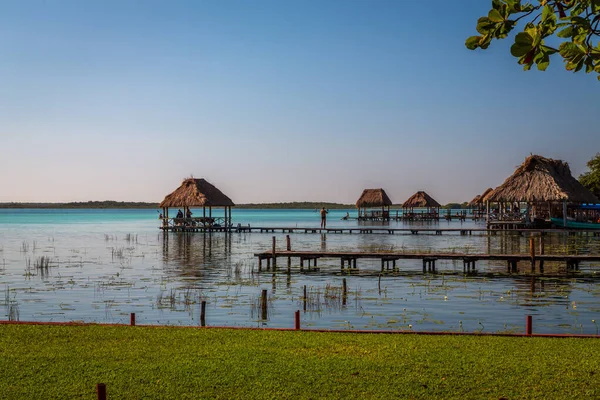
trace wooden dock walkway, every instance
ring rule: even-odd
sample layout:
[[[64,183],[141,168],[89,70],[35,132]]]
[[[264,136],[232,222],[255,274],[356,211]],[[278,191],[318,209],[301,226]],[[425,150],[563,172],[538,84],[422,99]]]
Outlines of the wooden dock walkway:
[[[397,234],[414,235],[421,234],[438,235],[447,234],[470,235],[476,234],[491,235],[495,235],[499,233],[510,233],[521,235],[526,233],[544,235],[550,233],[567,233],[571,235],[580,234],[590,234],[594,236],[600,236],[600,230],[568,229],[528,229],[524,228],[506,229],[493,229],[469,227],[453,228],[421,227],[401,228],[379,227],[339,227],[327,228],[305,227],[284,227],[250,226],[224,227],[218,226],[209,227],[193,226],[170,226],[168,227],[160,227],[163,231],[180,232],[215,232],[238,233],[293,233],[316,234],[381,234],[392,235]]]
[[[474,272],[477,261],[504,261],[507,265],[507,272],[517,272],[517,263],[526,261],[531,263],[532,272],[535,272],[536,261],[538,263],[540,272],[543,272],[544,262],[564,262],[568,271],[577,270],[582,262],[600,262],[600,255],[548,255],[542,254],[538,255],[524,254],[477,254],[455,253],[379,252],[338,252],[316,251],[267,251],[253,254],[258,257],[259,269],[262,270],[262,261],[266,260],[268,269],[272,261],[275,267],[278,258],[288,258],[288,270],[291,266],[290,258],[298,258],[300,262],[300,268],[303,269],[305,260],[309,269],[311,260],[316,267],[318,259],[339,259],[342,272],[345,267],[352,268],[357,268],[357,259],[373,259],[381,261],[381,271],[397,268],[396,263],[399,260],[423,260],[423,272],[436,272],[436,260],[456,260],[463,261],[463,273]]]

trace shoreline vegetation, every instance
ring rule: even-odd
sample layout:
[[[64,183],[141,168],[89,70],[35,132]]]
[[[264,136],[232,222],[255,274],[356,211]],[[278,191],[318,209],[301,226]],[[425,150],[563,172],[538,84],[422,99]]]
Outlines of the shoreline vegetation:
[[[201,329],[172,327],[5,325],[0,327],[0,366],[3,376],[0,385],[0,398],[93,398],[96,383],[105,383],[109,398],[179,399],[186,398],[254,398],[258,399],[303,398],[501,399],[567,399],[600,398],[600,388],[597,384],[597,372],[600,367],[600,348],[595,339],[563,338],[401,335],[222,329]]]
[[[107,200],[105,201],[71,202],[63,203],[27,202],[8,202],[0,203],[0,209],[159,209],[159,203],[145,202],[123,202]],[[356,208],[354,204],[349,204],[326,202],[280,202],[278,203],[255,203],[237,204],[234,208],[243,209],[318,209],[324,207],[327,209],[352,209]],[[468,208],[466,203],[450,203],[442,207],[444,209],[464,209]],[[391,209],[402,209],[402,204],[391,205]]]

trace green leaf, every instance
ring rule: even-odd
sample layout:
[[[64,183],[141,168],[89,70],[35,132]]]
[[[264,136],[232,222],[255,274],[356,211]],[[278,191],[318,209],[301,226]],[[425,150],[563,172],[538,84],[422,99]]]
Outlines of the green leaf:
[[[543,71],[545,71],[549,65],[550,61],[549,56],[546,54],[544,52],[540,60],[536,62],[538,70]]]
[[[569,25],[569,26],[562,30],[557,33],[557,36],[563,38],[570,38],[573,34],[574,31],[572,26]]]
[[[542,14],[542,22],[552,21],[556,24],[556,17],[554,13],[554,9],[551,6],[547,5],[543,7]]]
[[[504,19],[498,10],[494,9],[492,9],[488,14],[488,19],[493,22],[503,22],[504,20]]]
[[[591,57],[587,57],[585,60],[585,64],[586,68],[585,72],[588,73],[592,72],[594,69],[594,65],[593,60]]]
[[[480,18],[479,18],[476,26],[476,30],[481,34],[483,35],[489,33],[489,31],[495,27],[494,23],[490,21],[490,19],[486,17],[482,17]]]
[[[559,52],[563,57],[567,59],[571,59],[573,58],[584,54],[584,52],[581,47],[573,43],[569,42],[565,42],[561,44],[559,48]]]
[[[512,45],[510,50],[512,55],[516,57],[521,57],[528,53],[532,48],[533,39],[527,32],[521,32],[516,35],[515,39],[515,43]]]
[[[471,50],[475,50],[479,45],[480,40],[481,38],[481,36],[472,36],[468,38],[467,37],[465,44],[466,47]]]
[[[600,0],[592,0],[591,3],[591,5],[592,13],[596,14],[600,14]]]

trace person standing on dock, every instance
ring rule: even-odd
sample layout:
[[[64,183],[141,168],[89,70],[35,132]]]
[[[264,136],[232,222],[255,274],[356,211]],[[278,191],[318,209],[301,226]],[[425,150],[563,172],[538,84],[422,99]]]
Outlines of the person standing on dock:
[[[321,210],[320,209],[321,221],[321,229],[327,228],[326,227],[326,218],[328,212],[323,206]]]

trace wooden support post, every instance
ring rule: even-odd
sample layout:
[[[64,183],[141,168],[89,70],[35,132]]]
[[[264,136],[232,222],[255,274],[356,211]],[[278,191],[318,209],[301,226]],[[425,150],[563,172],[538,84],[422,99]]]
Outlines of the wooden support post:
[[[378,291],[381,292],[381,273],[378,278]]]
[[[531,272],[535,272],[535,241],[533,237],[530,237],[530,250],[531,268]]]
[[[542,255],[544,254],[544,246],[543,235],[540,235],[539,240],[539,254]],[[539,267],[540,273],[543,273],[544,271],[544,261],[545,260],[541,259],[539,261]]]
[[[383,258],[381,260],[381,272],[385,271],[384,270],[384,266],[385,262]]]
[[[288,275],[291,271],[291,257],[288,257],[287,260],[287,265]]]
[[[202,327],[206,326],[205,313],[206,315],[206,301],[203,300],[201,303],[201,310],[200,319],[201,325]]]
[[[265,289],[262,290],[261,301],[262,319],[265,320],[266,320],[268,316],[267,311],[268,313],[267,306],[267,290]]]
[[[135,313],[130,313],[130,326],[135,326],[136,324],[136,318]]]
[[[531,315],[527,315],[526,318],[526,334],[527,336],[531,336],[532,334],[532,317]]]
[[[262,257],[259,256],[258,261],[258,266],[259,272],[261,271],[262,267]]]
[[[342,305],[345,306],[347,302],[347,285],[346,278],[343,278],[342,287]]]
[[[287,251],[291,251],[291,242],[290,235],[286,235],[286,249]]]
[[[357,267],[357,260],[355,257],[353,260],[353,268],[356,269]]]
[[[98,383],[96,386],[97,400],[106,400],[107,397],[106,392],[106,385],[103,383]]]
[[[302,257],[300,257],[300,270],[303,271],[304,265],[304,258]]]
[[[295,330],[299,330],[301,329],[300,320],[300,311],[298,310],[294,312],[295,325]]]
[[[307,289],[306,285],[304,285],[303,290],[303,308],[304,312],[306,312],[307,306]]]
[[[427,263],[425,259],[423,259],[423,273],[426,273],[427,271]]]
[[[272,251],[273,265],[273,269],[277,268],[276,267],[276,238],[274,235],[272,238]]]

